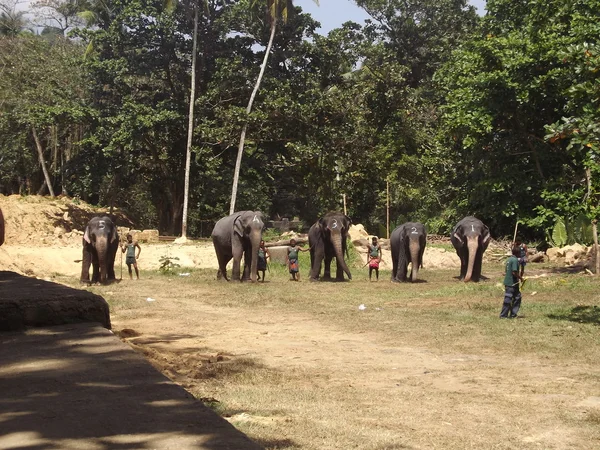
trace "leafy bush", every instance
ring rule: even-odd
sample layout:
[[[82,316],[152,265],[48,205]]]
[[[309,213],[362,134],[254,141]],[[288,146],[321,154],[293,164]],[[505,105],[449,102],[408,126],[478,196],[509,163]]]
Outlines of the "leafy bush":
[[[164,274],[170,274],[172,273],[181,266],[173,261],[180,259],[177,257],[172,257],[169,255],[165,255],[160,257],[159,262],[160,262],[159,271]]]

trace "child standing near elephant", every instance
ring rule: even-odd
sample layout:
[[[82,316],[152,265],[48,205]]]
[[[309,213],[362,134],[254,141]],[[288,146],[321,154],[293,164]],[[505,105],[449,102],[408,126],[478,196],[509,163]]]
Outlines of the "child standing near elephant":
[[[291,281],[299,281],[300,279],[298,257],[300,252],[305,252],[311,249],[301,249],[296,243],[295,239],[290,239],[290,245],[287,250],[287,261],[286,261],[289,271],[291,275]]]
[[[262,272],[262,282],[266,281],[265,280],[265,273],[267,269],[268,265],[268,260],[270,257],[269,251],[265,246],[264,240],[261,240],[258,252],[257,267],[257,272]],[[261,281],[260,275],[257,281]]]
[[[381,246],[378,243],[378,239],[374,236],[372,239],[372,244],[368,246],[369,270],[369,279],[371,282],[373,269],[376,274],[376,279],[378,282],[379,274],[379,265],[381,260],[382,254]]]
[[[137,264],[137,260],[141,252],[141,248],[136,240],[136,242],[133,242],[132,235],[128,233],[127,236],[127,241],[121,248],[123,253],[127,252],[126,255],[126,263],[128,268],[130,279],[132,279],[132,270],[131,266],[133,265],[136,275],[136,276],[139,281],[139,272]],[[137,250],[138,248],[137,257],[135,250],[137,246]]]

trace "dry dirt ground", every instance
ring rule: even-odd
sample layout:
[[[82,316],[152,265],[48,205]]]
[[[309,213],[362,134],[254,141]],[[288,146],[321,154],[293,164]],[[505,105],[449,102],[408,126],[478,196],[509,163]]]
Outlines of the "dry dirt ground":
[[[501,263],[485,265],[488,282],[466,285],[454,279],[457,269],[429,269],[427,254],[421,283],[397,285],[388,282],[389,272],[383,270],[380,283],[368,283],[364,269],[354,268],[355,279],[348,283],[290,283],[284,270],[273,266],[266,284],[231,284],[214,281],[214,258],[210,246],[205,243],[182,246],[142,246],[141,268],[156,269],[160,256],[178,256],[182,268],[169,276],[143,271],[141,280],[87,288],[105,297],[110,304],[113,330],[170,378],[207,403],[253,439],[268,448],[305,449],[490,448],[591,449],[600,447],[600,349],[598,337],[600,314],[599,282],[580,275],[561,274],[545,268],[545,276],[530,281],[524,298],[524,319],[503,322],[497,318],[502,298]],[[0,248],[0,266],[76,286],[79,272],[79,237],[59,245],[47,236],[41,246],[23,242],[11,243],[8,229],[9,244]]]

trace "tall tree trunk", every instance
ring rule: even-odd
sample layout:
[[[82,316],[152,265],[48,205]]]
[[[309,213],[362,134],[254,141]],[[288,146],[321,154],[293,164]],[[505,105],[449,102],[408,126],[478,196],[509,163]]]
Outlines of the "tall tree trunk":
[[[246,121],[242,129],[235,166],[230,207],[230,215],[234,213],[236,201],[239,176],[242,157],[244,149],[244,145],[248,122]],[[273,20],[272,24],[270,38],[265,53],[258,78],[246,109],[246,113],[250,114],[253,103],[260,86],[274,39],[276,28],[276,20]]]
[[[592,227],[594,247],[595,259],[595,275],[598,276],[600,275],[600,249],[598,245],[597,223],[597,219],[595,217],[592,221]],[[591,170],[588,166],[586,169],[587,193],[587,201],[589,206],[592,200],[591,197],[591,190],[592,186],[591,179]]]
[[[182,218],[182,229],[181,234],[182,238],[187,238],[187,222],[188,212],[189,190],[189,185],[191,158],[191,150],[193,134],[194,113],[194,109],[196,82],[196,59],[197,45],[198,23],[198,8],[197,4],[194,4],[194,24],[193,47],[192,61],[191,78],[191,86],[189,110],[188,129],[186,152],[186,159],[184,185],[184,196]]]
[[[45,179],[51,197],[54,198],[55,196],[52,186],[50,178],[44,159],[43,154],[43,150],[35,128],[32,124],[31,128],[38,154],[39,159]]]

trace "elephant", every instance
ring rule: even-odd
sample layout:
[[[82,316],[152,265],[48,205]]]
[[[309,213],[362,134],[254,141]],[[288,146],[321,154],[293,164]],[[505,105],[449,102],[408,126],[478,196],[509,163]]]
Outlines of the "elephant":
[[[487,248],[491,238],[488,227],[480,220],[472,216],[467,216],[460,221],[453,230],[451,236],[451,241],[461,261],[460,279],[466,282],[472,281],[478,282],[481,276],[483,254]]]
[[[107,216],[92,218],[87,225],[82,240],[83,248],[82,269],[80,283],[90,283],[89,272],[90,263],[92,265],[93,271],[91,283],[109,283],[115,280],[114,262],[117,251],[119,247],[119,236],[115,225],[111,219]]]
[[[249,280],[257,282],[257,266],[258,252],[264,226],[263,214],[259,211],[240,211],[220,219],[215,225],[211,234],[219,266],[217,278],[223,277],[228,281],[226,266],[233,257],[233,265],[231,279],[234,281]],[[242,257],[244,255],[244,266],[243,277],[240,279],[240,268]]]
[[[322,260],[325,259],[324,276],[325,281],[331,279],[330,269],[331,261],[335,256],[337,265],[336,276],[336,280],[344,281],[344,271],[349,279],[353,279],[351,273],[344,259],[344,254],[347,253],[347,242],[349,228],[352,222],[350,218],[342,213],[338,212],[329,212],[315,223],[311,227],[308,234],[310,250],[311,265],[310,280],[314,281],[318,280],[320,273]]]
[[[4,243],[5,235],[4,217],[3,216],[1,208],[0,211],[0,246]]]
[[[407,274],[408,262],[412,264],[410,278],[412,282],[416,282],[418,277],[419,268],[423,266],[423,255],[426,245],[427,234],[423,224],[416,222],[409,222],[401,225],[394,229],[390,237],[390,242],[393,266],[391,278],[393,282],[403,282],[407,281]]]

